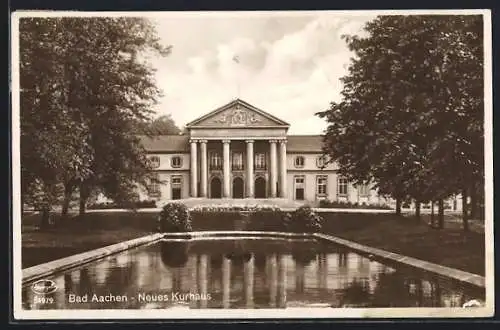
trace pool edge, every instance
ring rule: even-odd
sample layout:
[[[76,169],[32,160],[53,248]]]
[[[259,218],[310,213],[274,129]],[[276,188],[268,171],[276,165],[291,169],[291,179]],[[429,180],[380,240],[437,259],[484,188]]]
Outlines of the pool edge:
[[[80,266],[126,250],[160,240],[165,235],[161,233],[155,233],[130,240],[122,242],[96,249],[84,252],[30,267],[22,270],[22,285],[24,285],[62,271]]]
[[[415,268],[452,279],[456,281],[470,284],[482,288],[486,289],[485,277],[475,274],[423,260],[408,256],[360,244],[352,241],[329,235],[317,233],[314,233],[310,236],[347,247],[356,252],[361,252],[366,254],[370,254],[376,257]]]

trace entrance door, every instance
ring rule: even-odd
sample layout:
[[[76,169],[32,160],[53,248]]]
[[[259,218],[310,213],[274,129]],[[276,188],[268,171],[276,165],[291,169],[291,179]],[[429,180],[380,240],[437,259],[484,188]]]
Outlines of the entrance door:
[[[243,198],[244,196],[244,186],[243,179],[240,177],[235,177],[233,180],[233,198]]]
[[[222,185],[221,180],[217,177],[213,177],[210,184],[210,197],[213,198],[221,198],[222,196]]]
[[[266,180],[262,177],[257,177],[255,180],[255,198],[266,198]]]
[[[305,198],[305,192],[304,177],[302,176],[296,176],[294,182],[295,200],[304,200]]]

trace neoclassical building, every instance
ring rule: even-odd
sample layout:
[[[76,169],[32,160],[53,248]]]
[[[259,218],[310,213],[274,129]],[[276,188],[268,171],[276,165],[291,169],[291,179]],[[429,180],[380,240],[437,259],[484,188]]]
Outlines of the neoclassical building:
[[[379,203],[380,199],[376,192],[365,185],[354,186],[344,178],[337,175],[335,164],[327,163],[322,151],[322,135],[287,135],[290,124],[240,99],[237,99],[204,115],[186,125],[187,134],[142,138],[142,142],[156,171],[156,180],[152,181],[147,191],[142,192],[142,198],[161,200],[183,199],[192,197],[213,198],[283,198],[314,203],[322,199],[336,200],[363,203]]]

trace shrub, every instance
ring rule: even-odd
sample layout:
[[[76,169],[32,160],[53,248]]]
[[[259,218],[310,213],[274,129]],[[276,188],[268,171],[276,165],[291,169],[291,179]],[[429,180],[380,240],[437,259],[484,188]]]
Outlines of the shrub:
[[[383,204],[367,204],[363,202],[362,204],[354,203],[350,202],[336,201],[325,200],[321,200],[319,203],[319,207],[322,208],[337,208],[358,209],[391,209],[391,207],[387,205]]]
[[[150,208],[157,208],[156,201],[152,200],[145,200],[143,201],[135,201],[119,203],[110,202],[96,203],[90,204],[87,209],[127,209]]]
[[[191,218],[190,213],[188,209],[184,204],[178,203],[167,203],[162,209],[158,217],[158,227],[157,227],[160,232],[187,232],[192,231]]]
[[[287,221],[287,226],[289,231],[293,232],[308,233],[317,232],[321,230],[322,226],[323,218],[319,215],[314,212],[309,206],[301,206],[294,211],[291,216]]]

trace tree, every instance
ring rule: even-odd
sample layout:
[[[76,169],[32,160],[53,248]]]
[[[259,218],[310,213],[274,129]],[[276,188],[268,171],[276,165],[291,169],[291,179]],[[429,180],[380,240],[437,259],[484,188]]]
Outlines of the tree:
[[[135,184],[144,184],[150,168],[133,127],[136,122],[150,120],[153,106],[161,94],[154,81],[154,71],[146,62],[143,55],[149,52],[166,55],[170,52],[170,47],[162,47],[151,22],[140,18],[111,18],[107,17],[89,18],[66,17],[62,18],[24,18],[20,20],[21,79],[21,140],[23,195],[32,195],[34,190],[30,188],[37,185],[48,186],[63,185],[65,193],[63,212],[67,211],[68,196],[78,187],[82,214],[85,209],[85,202],[93,188],[99,187],[118,198],[129,195]],[[51,205],[55,199],[46,202]]]
[[[344,36],[349,48],[355,55],[350,64],[347,75],[340,80],[344,83],[340,102],[332,102],[330,109],[317,114],[328,121],[324,149],[339,166],[339,173],[355,181],[373,181],[381,192],[389,195],[398,200],[409,197],[419,201],[441,201],[465,188],[469,188],[473,182],[482,182],[483,151],[482,128],[483,99],[482,76],[482,16],[434,16],[422,15],[402,16],[378,16],[365,26],[366,37]]]
[[[139,134],[150,136],[165,135],[177,135],[181,133],[181,129],[176,125],[174,120],[172,119],[171,115],[164,115],[156,118],[150,121],[145,122],[141,121],[137,122],[135,130],[136,129]]]

